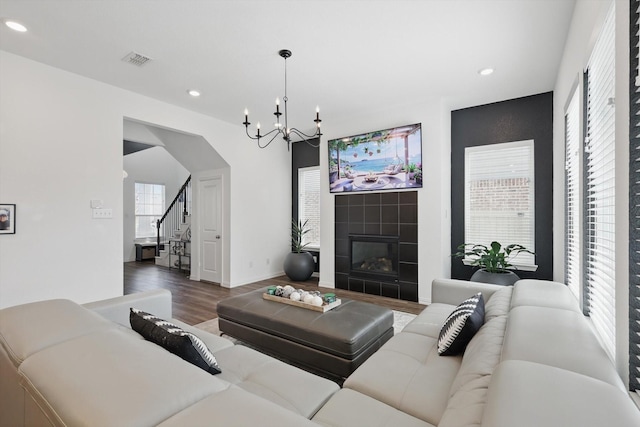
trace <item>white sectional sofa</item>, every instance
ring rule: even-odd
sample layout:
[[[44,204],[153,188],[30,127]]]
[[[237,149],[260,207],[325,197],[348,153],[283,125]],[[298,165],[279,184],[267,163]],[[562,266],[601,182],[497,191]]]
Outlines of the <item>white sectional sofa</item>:
[[[65,300],[54,300],[0,309],[0,426],[154,426],[297,426],[312,425],[356,427],[384,426],[389,427],[415,426],[550,427],[640,426],[640,414],[573,297],[564,285],[552,282],[521,280],[513,288],[452,280],[434,280],[432,304],[353,373],[339,390],[337,385],[223,338],[200,331],[174,320],[177,325],[197,334],[213,352],[223,373],[212,375],[142,338],[129,327],[129,307],[134,307],[171,320],[171,296],[165,290],[136,294],[81,306]],[[485,302],[485,323],[471,340],[462,356],[439,356],[436,349],[441,326],[457,304],[476,293],[482,291]]]
[[[295,426],[314,425],[309,419],[339,387],[335,383],[308,373],[243,346],[237,346],[228,340],[191,327],[174,319],[172,323],[194,333],[203,340],[216,358],[223,372],[214,376],[146,340],[129,328],[129,307],[135,307],[166,319],[171,319],[171,293],[161,290],[125,296],[81,306],[67,300],[50,300],[0,310],[0,426],[81,426],[104,427],[165,426]]]
[[[640,426],[640,413],[630,398],[612,363],[600,345],[587,320],[580,312],[577,301],[563,283],[534,280],[520,280],[512,288],[447,279],[433,281],[433,302],[399,334],[389,341],[346,380],[342,389],[332,397],[312,419],[325,426],[430,426],[447,427],[472,426],[495,427],[568,427]],[[438,356],[437,345],[440,328],[458,303],[481,291],[485,301],[485,322],[469,343],[462,356]]]

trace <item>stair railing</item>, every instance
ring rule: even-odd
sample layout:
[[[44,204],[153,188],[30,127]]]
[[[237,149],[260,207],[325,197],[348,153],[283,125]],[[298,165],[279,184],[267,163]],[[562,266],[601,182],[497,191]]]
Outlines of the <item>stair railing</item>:
[[[157,235],[156,256],[159,256],[159,253],[161,245],[161,237],[165,240],[172,237],[174,232],[180,229],[180,225],[184,223],[191,207],[192,196],[191,189],[191,176],[189,176],[178,192],[178,193],[162,217],[156,223]]]

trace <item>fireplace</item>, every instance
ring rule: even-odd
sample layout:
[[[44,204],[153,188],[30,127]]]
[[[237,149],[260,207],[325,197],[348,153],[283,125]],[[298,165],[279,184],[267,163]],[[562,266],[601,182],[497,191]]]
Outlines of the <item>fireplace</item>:
[[[350,276],[396,283],[398,282],[398,252],[399,236],[369,235],[353,235],[349,235],[350,249]]]
[[[340,289],[410,301],[418,302],[418,220],[417,191],[404,191],[360,194],[343,194],[335,196],[335,287]]]

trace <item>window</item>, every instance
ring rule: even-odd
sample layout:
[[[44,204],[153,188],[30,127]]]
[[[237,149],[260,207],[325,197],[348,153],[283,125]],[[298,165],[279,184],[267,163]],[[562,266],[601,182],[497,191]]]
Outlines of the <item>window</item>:
[[[470,147],[465,148],[465,243],[489,245],[493,241],[497,241],[504,245],[513,244],[520,244],[535,253],[534,182],[534,145],[533,140],[522,141]],[[522,253],[509,261],[522,269],[535,269],[535,255]]]
[[[632,77],[635,77],[635,85],[630,85],[630,165],[629,176],[630,180],[629,223],[630,230],[629,290],[630,315],[629,322],[629,359],[630,363],[629,388],[640,394],[640,77],[639,73],[640,61],[638,62],[640,42],[638,35],[640,28],[640,2],[636,0],[631,3],[631,21],[633,25],[630,32],[631,42],[630,63]],[[639,65],[634,67],[634,62]]]
[[[307,225],[311,231],[305,235],[303,242],[308,244],[310,248],[320,249],[320,170],[319,166],[314,166],[298,169],[298,219],[303,222],[308,221]]]
[[[161,218],[164,213],[165,207],[165,186],[161,184],[155,184],[141,183],[135,182],[135,238],[141,238],[156,237],[156,222]]]
[[[580,247],[581,243],[580,234],[580,215],[581,211],[580,184],[580,116],[578,91],[575,90],[565,114],[565,252],[565,282],[578,299],[582,300],[581,283]]]
[[[613,101],[615,90],[615,11],[613,2],[606,19],[601,33],[596,41],[585,75],[586,93],[586,134],[584,144],[584,162],[585,166],[584,189],[584,272],[585,312],[591,319],[602,340],[605,349],[615,361],[615,132],[615,107]]]

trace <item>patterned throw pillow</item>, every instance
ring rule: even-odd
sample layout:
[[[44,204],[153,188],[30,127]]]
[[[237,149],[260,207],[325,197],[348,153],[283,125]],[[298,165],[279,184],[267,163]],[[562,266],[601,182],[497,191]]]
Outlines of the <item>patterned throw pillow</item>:
[[[440,331],[438,341],[438,354],[442,356],[456,355],[462,353],[471,339],[484,323],[484,300],[481,293],[477,293],[476,295],[464,301],[449,315]]]
[[[214,375],[222,372],[214,356],[201,339],[177,326],[153,315],[131,307],[130,312],[130,322],[132,329],[139,333],[147,340],[161,346],[172,353]]]

